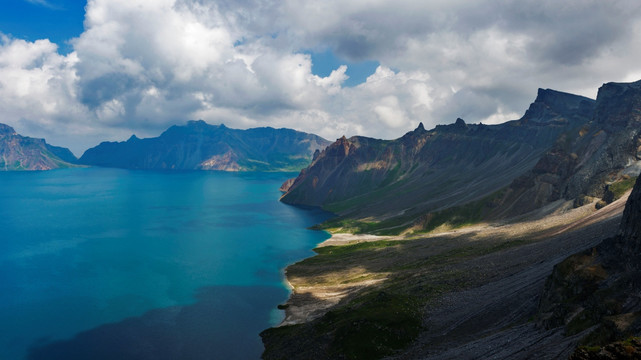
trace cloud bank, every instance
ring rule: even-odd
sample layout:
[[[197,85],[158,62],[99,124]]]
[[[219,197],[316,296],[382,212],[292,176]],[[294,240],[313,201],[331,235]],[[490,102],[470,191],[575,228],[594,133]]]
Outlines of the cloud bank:
[[[88,0],[83,32],[73,43],[73,52],[60,56],[57,46],[46,39],[31,42],[0,35],[0,122],[11,124],[21,133],[47,138],[50,143],[68,146],[78,153],[102,140],[124,140],[133,132],[140,136],[155,136],[170,125],[194,118],[238,128],[262,126],[290,127],[334,139],[344,134],[394,138],[415,127],[421,120],[427,128],[462,117],[469,122],[495,123],[518,118],[535,97],[538,86],[595,97],[598,86],[606,81],[633,81],[641,78],[641,43],[641,6],[635,1],[566,1],[561,3],[545,0],[422,1],[380,1],[162,0]],[[382,64],[364,83],[354,87],[345,87],[346,67],[341,65],[325,78],[313,74],[310,51],[328,51],[350,61],[374,60]]]

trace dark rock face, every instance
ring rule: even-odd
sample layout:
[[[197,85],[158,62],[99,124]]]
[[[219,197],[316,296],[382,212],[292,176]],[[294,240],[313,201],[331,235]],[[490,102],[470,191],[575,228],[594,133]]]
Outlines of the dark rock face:
[[[530,105],[523,118],[528,119],[549,120],[554,118],[555,114],[561,114],[569,112],[576,111],[583,116],[587,117],[591,117],[594,110],[594,104],[592,100],[577,96],[549,89],[538,89],[537,97],[534,103]]]
[[[554,145],[562,134],[578,130],[589,121],[596,102],[584,97],[541,89],[535,102],[521,119],[498,125],[467,124],[460,118],[452,125],[438,125],[435,129],[427,131],[422,124],[399,139],[387,141],[363,137],[341,138],[318,155],[308,168],[304,169],[288,192],[282,198],[282,202],[320,206],[346,217],[384,219],[403,217],[398,221],[411,223],[428,212],[465,204],[483,197],[507,186],[536,165],[542,155]],[[555,159],[549,160],[549,170],[574,166],[571,159],[560,153],[563,162],[557,164]],[[552,196],[551,191],[545,198]]]
[[[525,213],[559,199],[575,200],[587,197],[603,198],[605,203],[610,203],[613,199],[607,191],[607,184],[622,180],[624,176],[637,176],[641,168],[639,149],[641,142],[641,82],[631,84],[609,83],[602,86],[599,91],[591,121],[560,136],[550,151],[544,154],[532,170],[524,174],[522,179],[517,179],[509,188],[503,201],[507,206],[505,211],[514,215]],[[535,102],[526,113],[526,118],[530,114],[540,114],[549,111]],[[539,98],[550,98],[550,92],[539,90]],[[580,102],[576,108],[587,114],[587,106]],[[554,104],[552,100],[547,101]]]
[[[68,149],[47,144],[44,139],[38,139],[26,137],[17,134],[13,128],[4,124],[0,124],[0,170],[47,170],[73,166],[77,159]]]
[[[172,126],[157,138],[139,139],[134,135],[125,142],[104,142],[84,153],[78,162],[88,165],[135,169],[180,170],[269,171],[289,171],[300,170],[310,162],[315,151],[325,148],[329,142],[317,136],[288,129],[258,128],[246,130],[230,129],[223,125],[217,126],[210,125],[202,121],[188,121],[187,126]]]
[[[572,256],[555,266],[553,273],[547,281],[540,301],[538,322],[542,327],[551,328],[563,326],[567,335],[571,335],[586,332],[583,344],[602,346],[614,341],[641,334],[641,181],[637,180],[626,206],[617,236],[606,240],[593,249]],[[597,352],[590,352],[584,349],[578,351],[572,358],[579,359],[597,359]],[[616,352],[619,347],[615,344],[601,349],[603,353]]]
[[[615,246],[619,250],[621,254],[632,259],[636,259],[641,257],[641,181],[637,180],[634,188],[627,201],[618,235],[615,242]],[[641,263],[636,263],[636,266],[641,267]]]

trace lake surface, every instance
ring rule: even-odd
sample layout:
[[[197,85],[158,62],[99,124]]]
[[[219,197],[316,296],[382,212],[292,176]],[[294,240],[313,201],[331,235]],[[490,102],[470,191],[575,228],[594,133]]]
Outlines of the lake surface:
[[[282,270],[286,265],[312,255],[311,249],[329,235],[305,229],[330,217],[327,213],[288,206],[279,202],[279,187],[292,173],[251,173],[191,172],[165,173],[92,168],[39,172],[0,172],[0,350],[0,359],[244,359],[259,358],[263,349],[258,332],[281,321],[282,314],[275,306],[286,300],[289,293],[285,285]]]

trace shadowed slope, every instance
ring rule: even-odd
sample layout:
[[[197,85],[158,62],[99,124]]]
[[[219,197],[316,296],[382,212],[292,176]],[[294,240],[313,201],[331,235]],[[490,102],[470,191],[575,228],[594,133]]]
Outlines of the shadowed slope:
[[[396,140],[387,141],[361,137],[341,138],[320,154],[308,168],[304,169],[281,200],[287,203],[320,206],[349,219],[370,219],[374,221],[391,221],[391,227],[406,227],[423,214],[471,202],[507,186],[516,178],[530,170],[563,133],[579,129],[587,123],[593,113],[594,101],[583,97],[547,90],[540,90],[537,99],[521,119],[498,125],[467,124],[459,118],[454,124],[439,126],[426,132],[422,124],[415,130]]]

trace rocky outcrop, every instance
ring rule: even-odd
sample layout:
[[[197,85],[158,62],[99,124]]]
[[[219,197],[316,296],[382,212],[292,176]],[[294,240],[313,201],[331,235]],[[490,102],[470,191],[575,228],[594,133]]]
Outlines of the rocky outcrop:
[[[77,159],[68,149],[49,145],[44,139],[39,139],[22,136],[16,133],[12,127],[4,124],[0,124],[0,170],[46,170],[69,167],[73,166]]]
[[[283,183],[279,189],[280,192],[286,193],[291,187],[295,181],[295,178],[290,178]]]
[[[624,341],[613,342],[602,347],[597,346],[591,347],[582,347],[578,349],[570,356],[569,360],[632,360],[641,359],[641,338],[631,338]]]
[[[346,218],[385,221],[406,226],[425,214],[472,202],[507,186],[536,165],[542,155],[554,145],[562,134],[579,130],[590,120],[595,106],[595,101],[584,97],[547,90],[539,90],[538,97],[521,119],[497,125],[468,124],[460,118],[450,125],[439,125],[429,131],[421,124],[414,130],[395,140],[387,141],[363,137],[341,138],[318,155],[309,167],[303,170],[282,200],[287,203],[320,206]]]
[[[572,256],[555,266],[553,273],[547,281],[540,301],[538,323],[545,328],[564,327],[566,335],[583,334],[583,345],[600,346],[632,336],[641,335],[641,181],[637,180],[625,208],[618,233],[615,237],[605,240],[594,248]],[[589,351],[582,349],[575,354],[574,358],[600,358],[591,356]]]
[[[543,155],[533,169],[514,181],[506,192],[502,209],[503,213],[518,215],[538,208],[553,201],[561,199],[574,200],[576,205],[581,205],[586,197],[604,199],[603,205],[612,202],[615,198],[608,193],[608,186],[625,180],[630,176],[637,176],[641,170],[641,82],[633,83],[606,83],[599,89],[593,118],[583,126],[563,134],[556,142],[551,150]],[[528,113],[542,111],[537,107],[531,108]]]
[[[188,121],[187,126],[173,126],[156,138],[140,139],[134,135],[125,142],[104,142],[97,146],[86,151],[80,159],[80,163],[88,165],[134,169],[183,170],[261,171],[297,171],[309,164],[315,151],[326,148],[329,142],[315,135],[299,132],[289,129],[257,128],[245,130],[229,129],[225,125],[213,126],[201,121]]]

